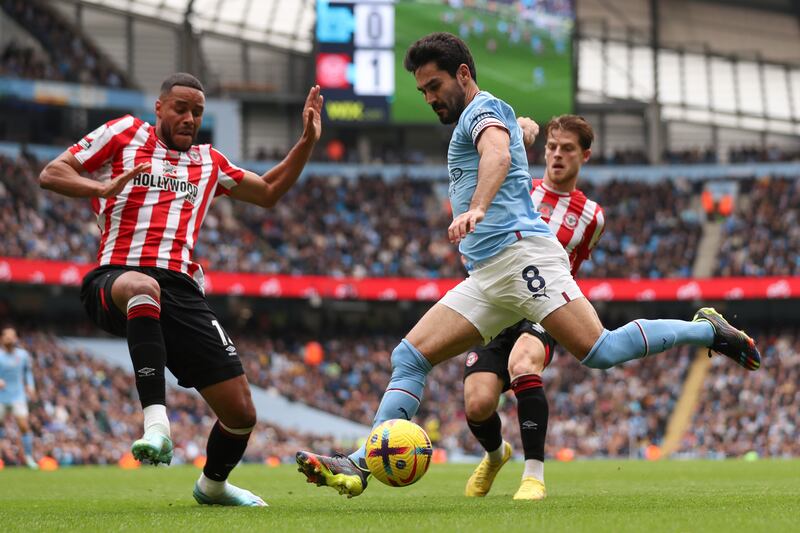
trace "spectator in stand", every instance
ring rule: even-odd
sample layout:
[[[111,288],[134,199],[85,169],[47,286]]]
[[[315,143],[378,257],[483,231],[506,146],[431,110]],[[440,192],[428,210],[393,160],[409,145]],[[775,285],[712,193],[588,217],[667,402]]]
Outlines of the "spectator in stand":
[[[0,59],[0,74],[28,78],[54,80],[113,87],[130,86],[124,76],[79,30],[69,23],[55,10],[40,0],[0,0],[0,8],[33,36],[40,41],[43,49],[47,51],[49,58],[38,57],[32,49],[18,46],[12,42],[4,50]]]
[[[591,258],[584,263],[582,275],[595,278],[652,278],[691,277],[698,244],[702,233],[701,214],[691,207],[692,199],[696,193],[688,182],[662,182],[654,184],[626,181],[613,181],[601,186],[585,183],[583,187],[586,194],[605,207],[607,223],[604,236],[595,249]]]
[[[745,374],[720,367],[717,360],[712,360],[713,367],[707,375],[701,394],[701,401],[690,427],[683,439],[680,453],[690,457],[713,458],[740,457],[750,452],[756,452],[758,456],[787,458],[800,456],[800,421],[797,416],[797,406],[800,402],[800,338],[797,330],[787,330],[759,336],[759,345],[762,346],[763,372],[756,374]]]
[[[196,248],[196,256],[204,269],[215,270],[306,275],[439,278],[459,277],[463,271],[458,255],[441,228],[446,227],[451,216],[445,200],[446,183],[440,181],[401,179],[389,181],[373,175],[349,181],[335,176],[315,176],[288,193],[288,201],[267,213],[222,199],[215,201],[207,217],[206,234]],[[654,278],[690,276],[701,231],[700,215],[691,208],[692,197],[700,191],[681,181],[652,184],[635,182],[612,182],[596,186],[587,181],[584,188],[608,206],[607,235],[585,266],[587,277]],[[88,202],[70,201],[34,186],[40,164],[24,158],[13,160],[0,155],[0,223],[7,229],[7,238],[0,242],[0,256],[59,259],[86,263],[94,260],[98,231]]]
[[[62,465],[89,464],[116,464],[128,451],[129,441],[140,434],[141,413],[132,408],[130,376],[123,370],[103,364],[78,351],[65,348],[52,335],[30,333],[23,335],[23,345],[33,354],[36,361],[34,372],[38,388],[36,401],[31,404],[30,420],[34,433],[34,456],[52,456]],[[211,426],[214,421],[213,415],[201,399],[186,392],[177,391],[171,397],[170,416],[175,447],[173,463],[191,462],[204,453],[205,446],[197,431],[197,425]],[[268,456],[277,456],[281,461],[292,462],[295,446],[319,445],[331,449],[342,445],[329,437],[302,434],[261,423],[252,437],[245,460],[263,462]],[[19,430],[10,420],[0,421],[0,429],[5,435],[0,441],[0,459],[7,465],[20,465]]]
[[[800,161],[800,147],[796,148],[784,148],[776,146],[758,146],[752,145],[748,146],[733,147],[729,149],[729,163],[736,163],[773,162],[779,162]]]
[[[796,179],[785,179],[765,177],[742,185],[742,190],[750,189],[747,202],[739,200],[736,212],[723,223],[723,238],[714,272],[714,276],[800,276],[800,182]]]
[[[577,457],[641,457],[648,444],[660,445],[695,351],[686,347],[648,364],[638,362],[603,373],[592,373],[559,352],[548,370],[548,396],[552,399],[547,448],[553,453],[563,448],[572,449]],[[37,396],[30,406],[30,420],[34,435],[34,456],[52,456],[62,464],[115,464],[127,451],[128,442],[140,431],[141,415],[132,406],[130,377],[124,370],[110,367],[77,350],[65,348],[53,335],[23,332],[21,345],[33,355]],[[753,449],[762,456],[783,457],[800,455],[800,429],[794,409],[800,400],[800,335],[796,329],[760,336],[763,340],[766,372],[745,375],[733,368],[726,371],[715,369],[709,373],[694,422],[684,438],[681,454],[692,457],[737,457]],[[379,392],[388,377],[383,363],[389,354],[391,338],[374,336],[331,339],[321,342],[325,356],[317,367],[304,364],[305,341],[247,338],[238,343],[250,382],[255,385],[367,425]],[[431,375],[427,393],[435,409],[420,412],[416,421],[438,431],[438,446],[456,454],[481,452],[463,424],[462,368],[458,364],[438,366]],[[212,415],[200,398],[175,390],[169,414],[173,430],[176,463],[191,462],[205,450],[195,427],[214,423]],[[262,463],[269,455],[293,464],[295,448],[313,446],[329,451],[347,445],[325,436],[307,435],[260,423],[244,459]],[[0,457],[7,465],[20,464],[19,429],[9,420],[1,424]],[[514,397],[509,395],[502,399],[499,413],[513,430],[516,417]]]

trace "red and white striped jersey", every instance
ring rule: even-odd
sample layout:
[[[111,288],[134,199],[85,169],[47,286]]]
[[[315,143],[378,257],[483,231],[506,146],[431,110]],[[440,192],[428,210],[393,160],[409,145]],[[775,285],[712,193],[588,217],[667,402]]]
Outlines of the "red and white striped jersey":
[[[151,163],[151,169],[133,178],[117,196],[105,199],[93,198],[92,204],[101,234],[98,256],[99,265],[118,265],[162,268],[189,274],[203,289],[203,271],[192,259],[193,249],[212,200],[216,195],[226,194],[243,179],[245,171],[229,162],[227,158],[208,144],[192,146],[188,151],[182,152],[168,149],[158,138],[153,126],[129,114],[100,126],[69,149],[90,175],[99,180],[114,179],[125,171],[141,163]]]
[[[592,250],[598,241],[604,229],[604,213],[601,207],[595,202],[587,198],[581,191],[576,189],[569,193],[558,192],[546,186],[542,179],[534,179],[531,195],[534,206],[541,214],[544,221],[548,223],[551,230],[565,249],[569,257],[572,275],[576,275],[582,262],[590,256]]]

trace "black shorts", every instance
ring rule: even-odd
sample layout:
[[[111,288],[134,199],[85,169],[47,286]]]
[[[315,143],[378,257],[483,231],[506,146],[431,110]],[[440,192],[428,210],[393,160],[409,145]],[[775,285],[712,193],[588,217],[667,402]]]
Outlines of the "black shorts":
[[[107,265],[92,270],[84,278],[81,289],[81,301],[94,323],[107,332],[120,337],[126,337],[127,314],[114,305],[111,294],[111,286],[118,277],[128,271],[134,271],[146,274],[157,281],[161,290],[161,309],[160,318],[167,354],[166,366],[177,378],[181,386],[199,389],[244,374],[243,367],[235,347],[208,304],[204,295],[194,280],[182,273],[160,268],[134,267]]]
[[[545,360],[544,367],[546,368],[552,360],[553,352],[556,342],[541,326],[527,320],[523,320],[504,330],[490,342],[473,350],[468,353],[465,363],[464,379],[471,374],[478,372],[488,372],[496,375],[504,382],[503,391],[509,390],[511,385],[508,369],[509,357],[513,347],[520,336],[524,333],[528,333],[538,338],[543,344],[545,348]]]

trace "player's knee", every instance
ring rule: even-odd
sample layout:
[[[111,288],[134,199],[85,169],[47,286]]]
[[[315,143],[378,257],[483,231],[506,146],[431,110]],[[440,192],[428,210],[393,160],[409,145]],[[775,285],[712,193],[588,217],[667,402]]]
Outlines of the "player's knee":
[[[509,358],[509,375],[513,378],[517,376],[532,374],[540,374],[543,372],[547,356],[546,349],[539,339],[528,334],[524,334],[516,343]]]
[[[467,419],[474,422],[481,422],[489,418],[495,412],[497,405],[497,399],[485,394],[474,394],[465,398],[465,414]]]
[[[144,295],[149,296],[157,301],[160,300],[160,287],[157,281],[151,277],[143,274],[135,275],[124,281],[124,286],[122,289],[123,294],[126,301],[135,296],[140,295]]]
[[[257,419],[256,411],[251,399],[249,398],[242,398],[233,409],[230,409],[219,419],[226,427],[238,429],[251,428],[256,425]]]

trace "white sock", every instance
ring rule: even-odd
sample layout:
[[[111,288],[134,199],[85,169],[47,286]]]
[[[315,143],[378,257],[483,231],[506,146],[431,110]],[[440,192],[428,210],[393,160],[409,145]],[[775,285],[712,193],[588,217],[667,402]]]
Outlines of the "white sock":
[[[523,474],[522,478],[532,477],[544,483],[544,464],[542,461],[531,459],[525,459],[525,465]]]
[[[145,433],[152,429],[153,430],[159,432],[168,437],[170,437],[170,423],[166,411],[165,405],[153,404],[143,408],[144,416],[144,429]]]
[[[490,463],[498,463],[502,462],[504,452],[505,448],[505,441],[501,441],[501,445],[497,449],[493,451],[487,452]]]
[[[217,481],[209,479],[202,472],[198,482],[201,491],[206,495],[210,497],[215,497],[224,493],[227,485],[227,481]]]

